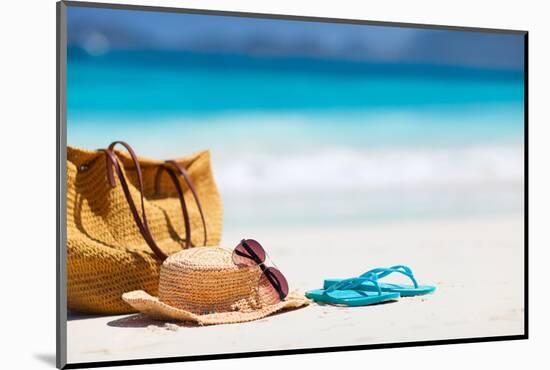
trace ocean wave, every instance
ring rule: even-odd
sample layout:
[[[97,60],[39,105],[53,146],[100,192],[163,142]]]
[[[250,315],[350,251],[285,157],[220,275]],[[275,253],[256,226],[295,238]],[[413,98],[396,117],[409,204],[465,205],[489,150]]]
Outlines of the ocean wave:
[[[364,150],[345,148],[322,149],[315,152],[288,155],[256,154],[242,154],[237,157],[214,163],[216,180],[224,195],[239,194],[308,193],[323,193],[332,191],[361,190],[386,188],[407,189],[421,187],[480,185],[495,183],[521,183],[524,177],[524,154],[523,145],[513,145],[460,147],[456,148],[426,148],[404,149],[400,148]]]

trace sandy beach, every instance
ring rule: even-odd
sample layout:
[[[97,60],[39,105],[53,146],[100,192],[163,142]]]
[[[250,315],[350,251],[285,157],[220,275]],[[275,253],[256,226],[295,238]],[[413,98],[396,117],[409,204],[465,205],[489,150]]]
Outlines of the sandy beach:
[[[373,267],[406,264],[413,268],[420,283],[437,285],[436,294],[422,297],[404,298],[397,302],[366,307],[352,308],[313,304],[303,309],[276,315],[251,323],[204,327],[189,326],[153,321],[139,314],[100,317],[70,314],[67,327],[68,359],[70,363],[230,353],[443,339],[523,334],[524,306],[523,255],[524,247],[523,214],[431,220],[349,224],[345,226],[254,229],[246,237],[259,235],[270,256],[287,277],[293,289],[301,291],[320,287],[324,278],[355,276]],[[231,247],[244,236],[234,230],[224,230],[223,246]]]

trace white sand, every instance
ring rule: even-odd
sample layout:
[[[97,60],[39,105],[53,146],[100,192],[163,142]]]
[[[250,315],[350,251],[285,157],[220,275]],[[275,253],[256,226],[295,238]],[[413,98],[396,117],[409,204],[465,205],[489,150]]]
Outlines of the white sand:
[[[225,245],[231,246],[242,237],[256,237],[261,241],[293,287],[303,291],[321,286],[324,277],[351,277],[373,267],[406,264],[413,268],[420,283],[435,284],[438,289],[435,294],[423,297],[403,298],[398,302],[358,308],[347,308],[313,304],[306,308],[270,317],[250,323],[205,327],[177,326],[154,321],[137,314],[120,316],[96,317],[73,315],[68,322],[68,359],[69,363],[257,351],[457,338],[522,334],[524,314],[523,304],[524,248],[523,215],[449,220],[355,225],[344,227],[319,227],[314,229],[248,230],[246,236],[225,229]]]

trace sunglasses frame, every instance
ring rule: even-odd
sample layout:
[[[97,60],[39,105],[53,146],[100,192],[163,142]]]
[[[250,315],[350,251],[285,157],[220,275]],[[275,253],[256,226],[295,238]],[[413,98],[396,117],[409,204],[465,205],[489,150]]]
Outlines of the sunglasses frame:
[[[284,300],[288,294],[284,294],[281,287],[281,284],[276,277],[274,277],[270,270],[270,269],[275,267],[269,267],[265,266],[265,256],[263,261],[248,244],[245,239],[242,239],[239,244],[235,247],[234,252],[240,256],[248,258],[253,260],[260,268],[270,283],[277,292],[281,301],[285,301]],[[239,245],[243,246],[250,255],[245,255],[238,250]],[[259,242],[255,241],[262,249],[265,255],[265,250]],[[284,279],[284,275],[278,270],[282,274]]]

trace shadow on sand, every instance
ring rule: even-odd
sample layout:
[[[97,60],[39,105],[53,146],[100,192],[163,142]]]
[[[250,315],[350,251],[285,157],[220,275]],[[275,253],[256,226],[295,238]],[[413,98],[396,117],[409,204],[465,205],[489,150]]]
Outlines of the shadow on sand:
[[[161,320],[157,320],[150,318],[143,314],[137,314],[133,315],[124,317],[108,322],[107,325],[113,327],[133,328],[137,328],[156,327],[160,329],[167,329],[174,328],[174,326],[170,326],[170,324],[179,327],[199,327],[200,325],[191,322],[169,321]]]

